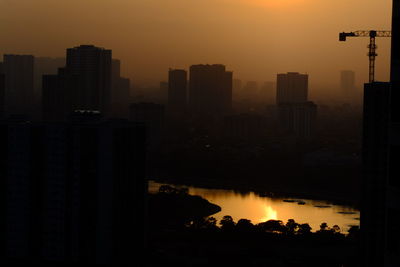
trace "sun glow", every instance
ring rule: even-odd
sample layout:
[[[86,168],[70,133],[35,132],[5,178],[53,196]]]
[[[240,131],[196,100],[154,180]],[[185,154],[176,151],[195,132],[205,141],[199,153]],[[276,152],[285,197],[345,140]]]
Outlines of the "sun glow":
[[[270,220],[276,220],[278,219],[277,212],[278,211],[274,210],[271,206],[265,206],[265,215],[260,221],[260,222],[264,222]]]
[[[276,8],[291,8],[300,6],[310,1],[311,0],[243,0],[243,2],[245,2],[249,4],[256,5],[261,7]]]

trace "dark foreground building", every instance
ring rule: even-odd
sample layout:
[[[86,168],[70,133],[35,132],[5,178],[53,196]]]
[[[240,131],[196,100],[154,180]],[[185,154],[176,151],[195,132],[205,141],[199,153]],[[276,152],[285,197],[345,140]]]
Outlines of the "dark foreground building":
[[[364,177],[363,184],[363,196],[360,227],[362,235],[362,250],[363,254],[361,266],[400,266],[400,229],[398,225],[400,218],[400,166],[398,160],[400,156],[400,110],[399,106],[400,100],[400,15],[400,0],[393,0],[392,42],[391,63],[391,83],[371,83],[365,85],[364,94],[364,121],[363,144]]]
[[[145,240],[144,229],[146,184],[144,175],[145,147],[145,134],[143,125],[121,120],[103,120],[98,112],[79,111],[74,114],[68,123],[34,123],[21,119],[3,121],[0,126],[2,163],[1,175],[6,178],[6,193],[2,203],[2,208],[6,215],[1,221],[5,227],[4,238],[5,255],[10,262],[47,263],[76,263],[101,264],[136,263],[132,255],[133,251],[143,248]]]
[[[111,110],[112,72],[112,51],[107,49],[96,47],[92,45],[80,45],[82,46],[67,49],[66,54],[66,66],[59,69],[57,74],[49,75],[43,75],[43,89],[42,96],[43,118],[46,121],[65,121],[73,110],[96,110],[101,112],[105,117],[109,117]]]

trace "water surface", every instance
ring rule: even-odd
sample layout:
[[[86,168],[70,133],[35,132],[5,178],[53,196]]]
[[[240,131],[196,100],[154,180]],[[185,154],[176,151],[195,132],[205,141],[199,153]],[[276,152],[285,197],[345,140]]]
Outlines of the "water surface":
[[[359,225],[359,219],[360,215],[358,210],[348,206],[333,204],[327,201],[321,200],[301,199],[265,196],[261,196],[254,192],[239,193],[233,190],[211,189],[183,186],[189,189],[189,194],[201,196],[210,202],[221,207],[222,211],[211,216],[220,221],[224,215],[230,215],[236,223],[239,219],[248,219],[254,224],[266,221],[272,219],[281,220],[286,223],[288,219],[293,219],[299,223],[307,223],[312,227],[312,231],[318,230],[321,223],[325,222],[331,227],[337,224],[345,233],[353,225]],[[158,192],[159,187],[164,184],[149,181],[149,192],[153,193]],[[304,205],[298,205],[299,201]]]

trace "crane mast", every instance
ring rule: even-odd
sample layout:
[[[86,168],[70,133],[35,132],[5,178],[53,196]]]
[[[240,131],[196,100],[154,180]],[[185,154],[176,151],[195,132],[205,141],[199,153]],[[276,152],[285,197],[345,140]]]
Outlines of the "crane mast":
[[[361,31],[347,32],[343,32],[339,34],[339,41],[346,41],[347,37],[369,37],[370,39],[370,44],[368,45],[369,51],[367,55],[369,58],[369,83],[371,83],[375,81],[375,60],[378,55],[376,52],[377,48],[376,41],[376,37],[390,37],[392,36],[391,31],[379,31],[373,30],[367,31],[363,30]]]

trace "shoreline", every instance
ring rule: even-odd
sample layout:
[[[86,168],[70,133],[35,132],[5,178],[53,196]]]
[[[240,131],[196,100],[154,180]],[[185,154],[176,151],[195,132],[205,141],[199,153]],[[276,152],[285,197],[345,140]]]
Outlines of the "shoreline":
[[[332,204],[348,206],[358,210],[360,209],[360,205],[359,201],[355,196],[351,197],[346,194],[334,194],[333,190],[329,192],[310,192],[314,190],[304,190],[304,188],[295,188],[291,190],[283,190],[281,185],[271,185],[252,183],[240,183],[236,181],[218,180],[207,179],[191,178],[182,179],[172,178],[155,178],[153,177],[147,181],[153,181],[157,183],[163,183],[180,186],[196,187],[208,189],[225,190],[232,190],[245,193],[252,192],[261,195],[285,198],[294,198],[325,201]]]

